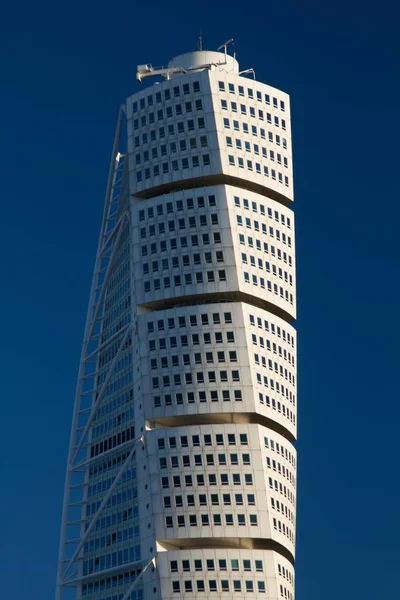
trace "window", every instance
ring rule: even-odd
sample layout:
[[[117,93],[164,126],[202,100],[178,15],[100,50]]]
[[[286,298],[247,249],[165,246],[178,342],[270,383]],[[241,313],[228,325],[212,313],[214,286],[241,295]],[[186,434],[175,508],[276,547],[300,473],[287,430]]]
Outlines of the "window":
[[[226,274],[225,270],[219,270],[218,272],[220,282],[221,281],[226,281]]]
[[[233,515],[231,514],[226,514],[225,517],[225,521],[227,526],[235,524],[233,522]]]
[[[171,516],[168,516],[165,518],[166,528],[172,528],[173,526],[173,521]]]
[[[192,583],[189,579],[187,582],[187,579],[184,583],[185,587],[185,592],[192,592]]]

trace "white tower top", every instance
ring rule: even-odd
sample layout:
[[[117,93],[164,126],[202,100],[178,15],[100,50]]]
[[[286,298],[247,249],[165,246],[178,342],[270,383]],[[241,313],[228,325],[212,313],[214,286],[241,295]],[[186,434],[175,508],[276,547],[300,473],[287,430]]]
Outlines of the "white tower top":
[[[227,52],[227,47],[233,40],[232,38],[223,44],[215,51],[206,51],[200,50],[182,54],[175,57],[169,62],[167,67],[163,66],[154,68],[151,64],[142,64],[137,66],[137,80],[141,81],[147,77],[160,76],[170,80],[173,76],[185,74],[192,71],[209,70],[223,72],[233,75],[240,75],[239,69],[239,65],[235,57],[230,56]],[[225,52],[219,52],[222,48]]]
[[[239,65],[236,59],[226,53],[215,51],[195,51],[175,56],[168,64],[168,68],[182,68],[186,71],[199,70],[206,68],[213,70],[222,71],[237,75],[239,72]]]

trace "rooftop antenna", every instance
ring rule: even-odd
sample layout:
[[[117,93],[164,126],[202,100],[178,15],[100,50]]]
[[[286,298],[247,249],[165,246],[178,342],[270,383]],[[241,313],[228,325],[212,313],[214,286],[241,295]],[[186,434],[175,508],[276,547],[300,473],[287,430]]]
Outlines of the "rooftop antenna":
[[[202,30],[200,29],[198,40],[198,50],[201,51],[203,50],[202,37]]]
[[[232,37],[217,48],[217,51],[219,51],[222,49],[224,49],[225,58],[225,62],[226,62],[227,54],[227,46],[234,41]]]
[[[253,78],[255,81],[255,70],[252,68],[250,68],[239,72],[240,77],[242,75],[253,73]]]

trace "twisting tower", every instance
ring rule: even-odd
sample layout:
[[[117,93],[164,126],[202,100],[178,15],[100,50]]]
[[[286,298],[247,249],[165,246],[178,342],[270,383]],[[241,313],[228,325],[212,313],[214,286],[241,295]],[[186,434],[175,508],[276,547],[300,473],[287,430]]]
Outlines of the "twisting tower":
[[[291,207],[293,196],[290,108],[287,94],[250,78],[251,68],[241,73],[236,59],[228,54],[226,44],[218,52],[198,51],[176,57],[164,68],[138,66],[138,80],[158,75],[161,80],[128,97],[119,115],[83,345],[73,419],[65,489],[56,598],[87,600],[163,600],[177,598],[236,598],[293,599],[296,493],[296,333],[291,323],[296,318],[294,221]]]

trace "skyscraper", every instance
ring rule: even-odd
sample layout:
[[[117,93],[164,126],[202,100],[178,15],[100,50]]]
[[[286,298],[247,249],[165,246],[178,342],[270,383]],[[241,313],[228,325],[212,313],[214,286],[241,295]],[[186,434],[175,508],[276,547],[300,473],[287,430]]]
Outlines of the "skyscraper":
[[[256,80],[252,69],[240,72],[237,60],[228,54],[226,43],[218,52],[198,51],[175,57],[166,68],[139,65],[138,80],[159,76],[157,81],[128,97],[119,115],[83,345],[73,419],[65,489],[56,598],[99,600],[162,600],[178,598],[236,598],[293,599],[296,496],[296,342],[295,256],[290,108],[288,95]]]

